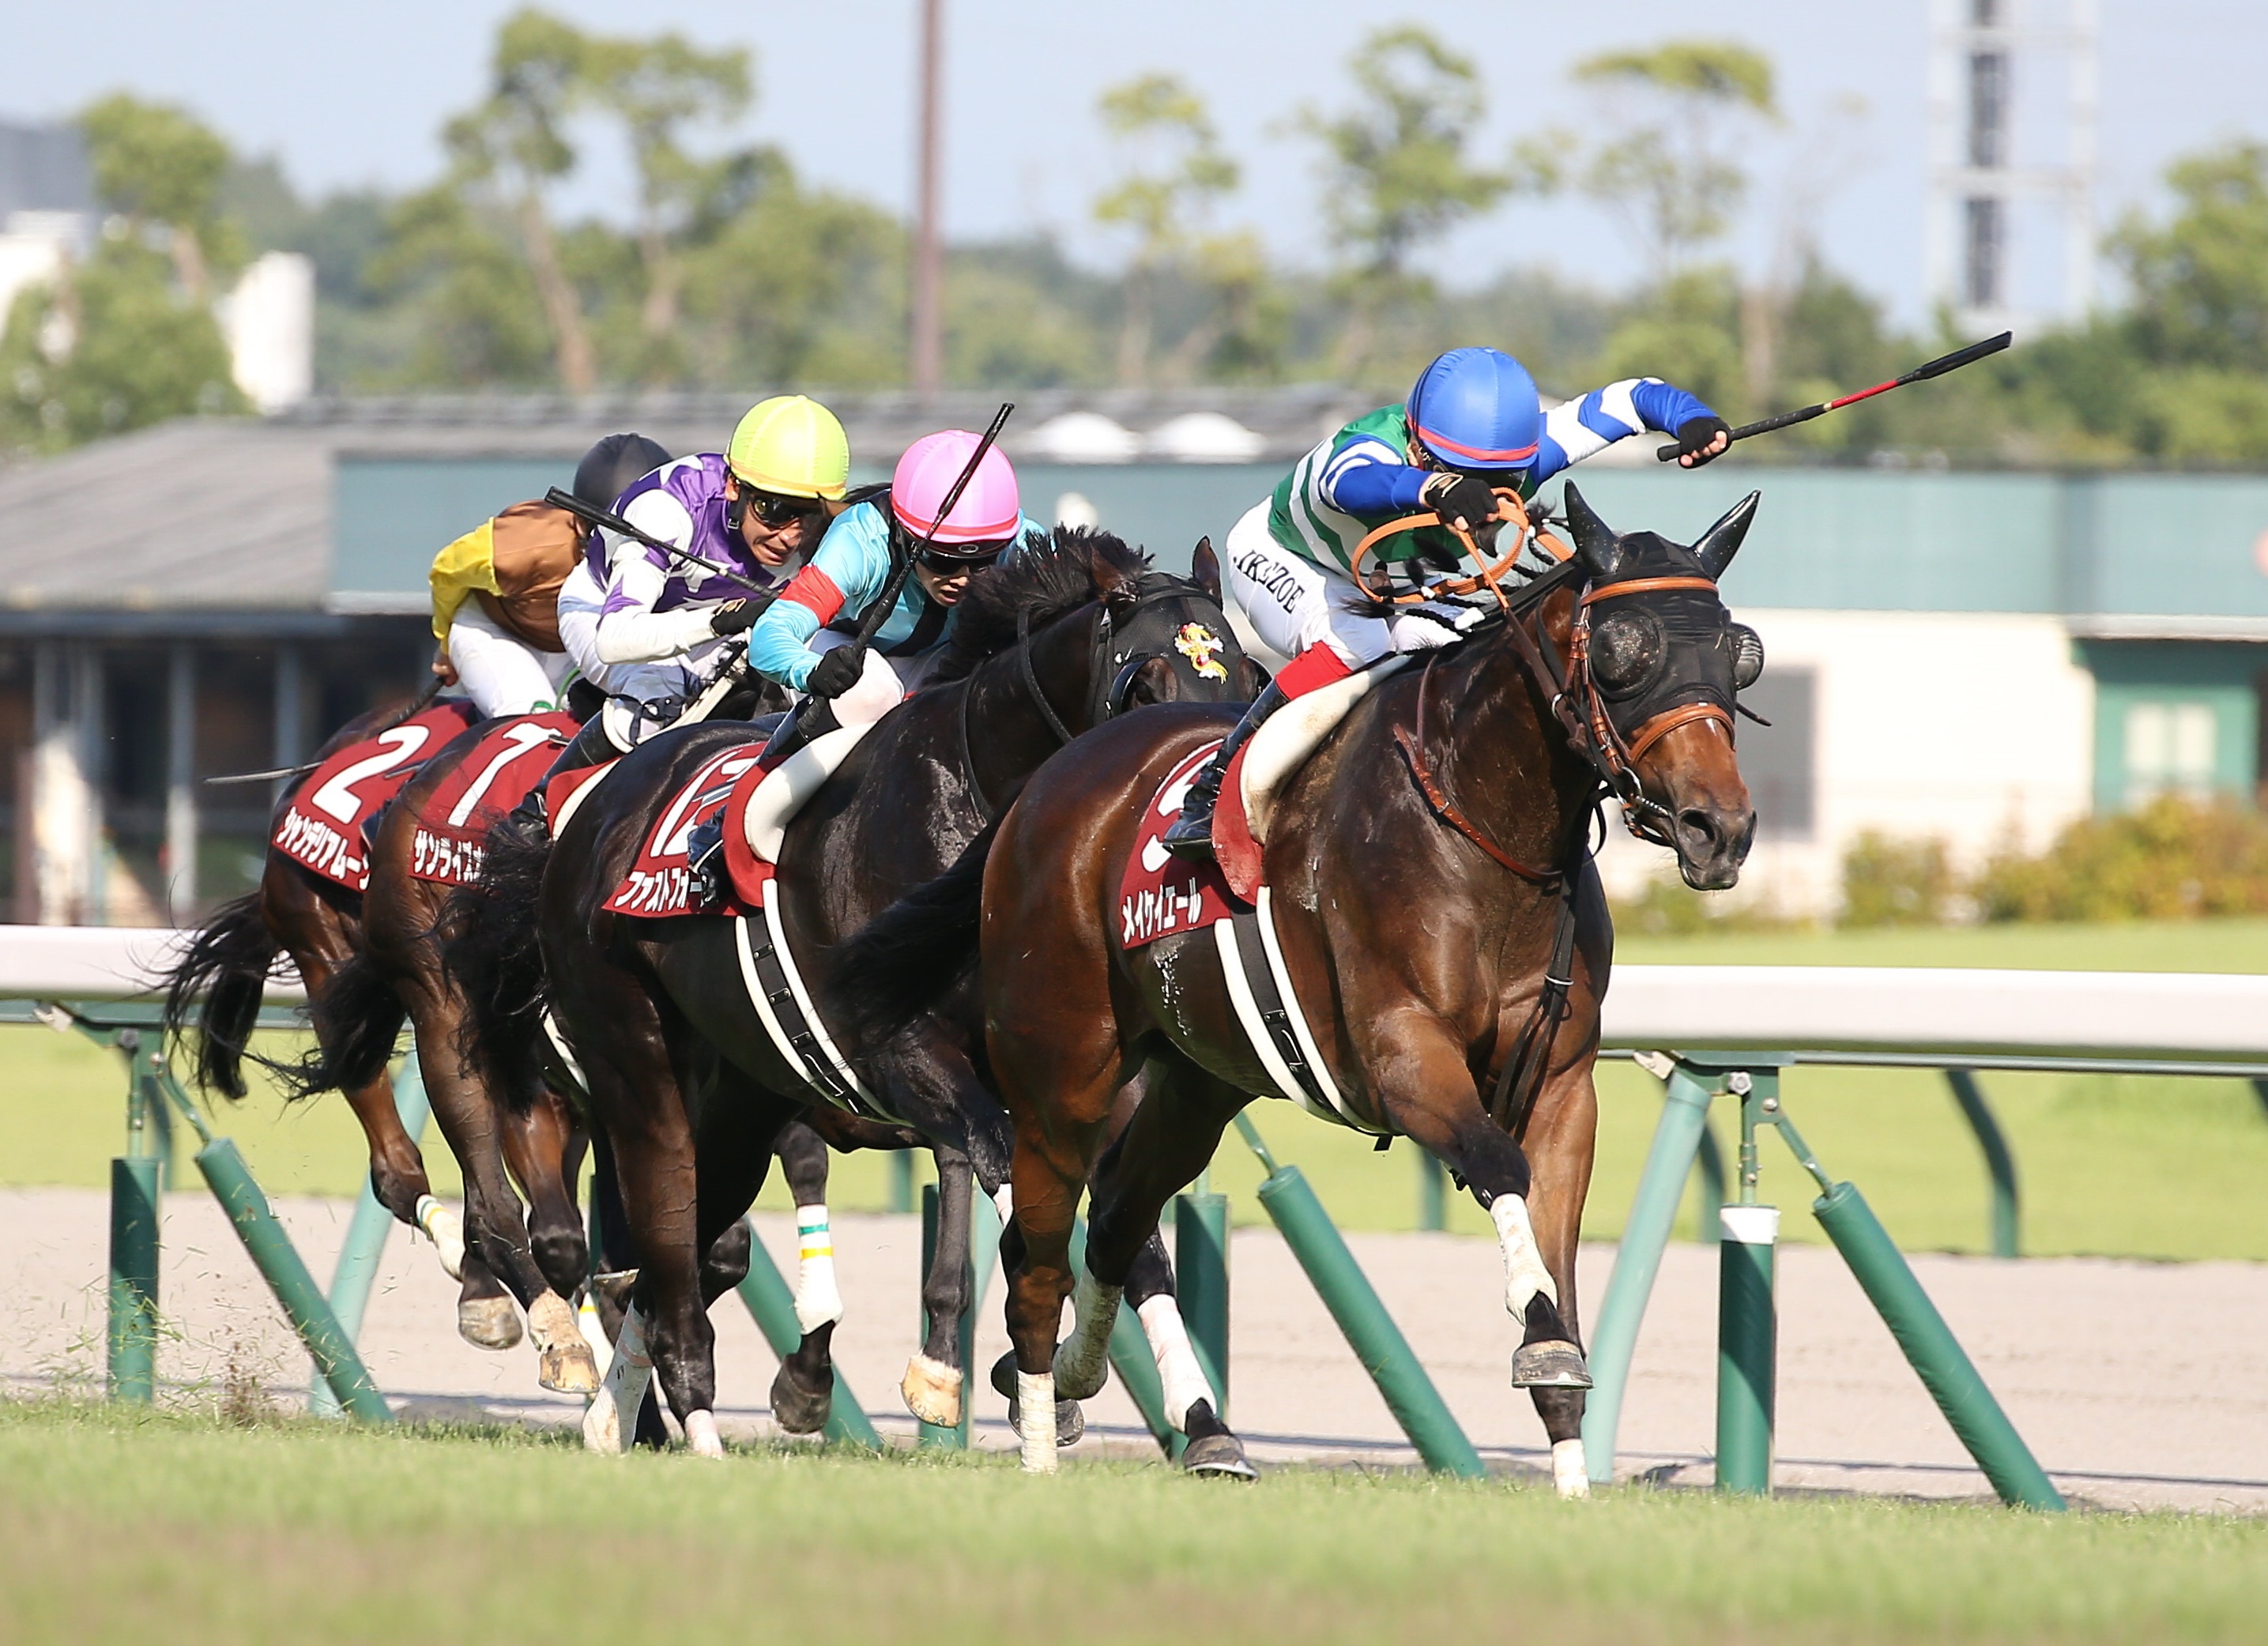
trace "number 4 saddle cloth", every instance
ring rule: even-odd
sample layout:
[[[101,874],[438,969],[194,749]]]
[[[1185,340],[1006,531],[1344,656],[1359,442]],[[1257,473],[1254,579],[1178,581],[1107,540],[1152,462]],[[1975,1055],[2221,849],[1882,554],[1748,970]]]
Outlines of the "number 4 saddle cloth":
[[[475,711],[468,702],[458,700],[438,704],[370,738],[357,740],[328,755],[290,794],[271,842],[275,849],[312,871],[356,893],[368,885],[368,827],[423,765],[475,720]]]

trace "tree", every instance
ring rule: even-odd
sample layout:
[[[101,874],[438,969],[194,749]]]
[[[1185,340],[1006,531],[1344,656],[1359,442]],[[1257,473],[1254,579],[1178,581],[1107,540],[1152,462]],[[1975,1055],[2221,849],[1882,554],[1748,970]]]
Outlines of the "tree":
[[[164,239],[182,292],[191,303],[201,305],[210,299],[215,264],[228,269],[241,261],[241,240],[218,210],[222,184],[231,161],[224,139],[185,111],[118,92],[93,102],[77,119],[86,142],[98,195],[106,206],[126,218],[137,234],[156,231]]]
[[[1199,231],[1211,203],[1237,187],[1240,168],[1222,152],[1203,101],[1175,76],[1152,72],[1105,91],[1098,104],[1102,123],[1128,157],[1129,169],[1116,184],[1096,199],[1093,211],[1098,222],[1130,231],[1136,244],[1124,280],[1123,311],[1118,348],[1118,375],[1123,382],[1140,383],[1148,376],[1156,283],[1165,267],[1210,248]]]
[[[2110,243],[2133,283],[2136,341],[2154,361],[2268,374],[2268,142],[2237,141],[2175,162],[2167,176],[2180,205],[2173,219],[2158,230],[2130,217]]]
[[[596,359],[579,297],[565,271],[546,202],[546,191],[573,171],[578,157],[565,136],[564,124],[587,92],[593,42],[573,26],[531,8],[516,12],[501,26],[493,59],[490,93],[480,106],[449,121],[443,137],[454,163],[455,180],[468,185],[492,184],[500,189],[518,226],[522,248],[552,334],[557,375],[571,393],[588,393],[597,386]]]
[[[1475,165],[1467,157],[1487,107],[1476,65],[1418,25],[1405,24],[1373,31],[1350,61],[1359,99],[1356,107],[1331,118],[1308,108],[1297,116],[1297,127],[1320,142],[1324,149],[1324,218],[1344,261],[1341,281],[1352,309],[1338,349],[1341,371],[1351,373],[1367,358],[1378,314],[1394,297],[1413,290],[1430,293],[1430,283],[1410,273],[1411,254],[1519,188],[1543,190],[1556,179],[1547,158],[1539,150],[1518,150],[1503,169]]]
[[[1598,87],[1609,98],[1619,136],[1594,150],[1582,169],[1584,190],[1619,211],[1634,232],[1657,280],[1666,279],[1681,267],[1694,249],[1722,235],[1746,193],[1748,178],[1736,152],[1745,128],[1756,120],[1778,121],[1771,63],[1762,55],[1732,41],[1673,40],[1648,49],[1608,52],[1577,63],[1576,79]]]

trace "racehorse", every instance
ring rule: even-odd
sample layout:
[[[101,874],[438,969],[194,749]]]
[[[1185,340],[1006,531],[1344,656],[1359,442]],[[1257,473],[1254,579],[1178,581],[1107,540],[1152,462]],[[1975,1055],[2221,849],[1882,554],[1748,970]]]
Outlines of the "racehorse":
[[[1755,827],[1732,738],[1737,691],[1762,669],[1762,643],[1727,618],[1716,589],[1753,516],[1753,494],[1688,548],[1648,532],[1617,537],[1570,485],[1565,494],[1575,551],[1459,643],[1375,683],[1267,804],[1262,885],[1300,1033],[1270,1034],[1263,1055],[1233,996],[1263,962],[1229,975],[1228,947],[1204,925],[1130,947],[1120,903],[1123,874],[1153,797],[1226,731],[1231,716],[1203,707],[1160,709],[1101,728],[1047,764],[993,834],[943,878],[873,923],[837,967],[843,988],[869,1003],[860,1046],[917,1022],[932,997],[976,966],[991,1074],[1015,1123],[1013,1186],[1021,1248],[1009,1275],[1025,1466],[1056,1466],[1048,1403],[1099,1387],[1121,1290],[1167,1200],[1211,1159],[1225,1126],[1253,1096],[1288,1096],[1379,1137],[1408,1136],[1448,1166],[1492,1217],[1507,1271],[1506,1306],[1523,1331],[1512,1382],[1529,1388],[1552,1444],[1555,1477],[1564,1495],[1587,1491],[1579,1428],[1587,1377],[1579,1345],[1574,1263],[1596,1121],[1592,1075],[1613,934],[1586,837],[1602,793],[1614,795],[1636,833],[1674,849],[1689,885],[1717,890],[1734,884]],[[1068,1247],[1080,1190],[1091,1184],[1091,1223],[1073,1334],[1057,1348],[1062,1307],[1074,1283]],[[1105,1122],[1121,1084],[1146,1065],[1151,1078],[1130,1124],[1107,1147]]]
[[[742,982],[747,923],[703,915],[637,920],[604,908],[672,796],[745,729],[706,725],[660,734],[623,759],[565,823],[542,866],[537,908],[545,995],[507,959],[467,984],[481,1007],[476,1026],[498,1091],[526,1092],[540,1080],[544,997],[586,1077],[591,1106],[612,1143],[640,1262],[634,1323],[694,1450],[715,1456],[713,1338],[705,1311],[746,1265],[733,1236],[762,1182],[771,1137],[789,1118],[833,1099],[918,1129],[939,1152],[942,1184],[937,1262],[924,1290],[929,1331],[904,1385],[909,1407],[930,1422],[957,1422],[962,1387],[957,1352],[969,1211],[963,1161],[991,1193],[1009,1169],[1006,1121],[974,1069],[975,1025],[946,1023],[866,1061],[830,1095],[777,1048]],[[1152,572],[1146,558],[1110,535],[1060,527],[1050,540],[1020,547],[972,583],[958,608],[950,652],[929,683],[880,722],[786,826],[772,884],[792,962],[820,993],[831,949],[893,899],[951,863],[1048,756],[1075,734],[1127,707],[1175,699],[1226,700],[1252,681],[1219,612],[1217,563],[1201,544],[1194,583]],[[493,847],[479,896],[512,898],[514,868]],[[1160,1246],[1150,1285],[1170,1292]]]

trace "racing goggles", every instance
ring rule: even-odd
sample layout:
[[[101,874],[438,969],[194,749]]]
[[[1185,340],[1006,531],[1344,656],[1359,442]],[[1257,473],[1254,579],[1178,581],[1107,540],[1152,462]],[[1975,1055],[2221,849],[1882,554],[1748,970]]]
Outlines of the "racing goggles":
[[[750,489],[743,483],[741,490],[744,503],[763,525],[776,529],[784,527],[798,519],[815,517],[824,512],[824,503],[819,499],[776,496]]]
[[[933,546],[920,551],[919,562],[923,568],[943,577],[951,577],[979,571],[993,565],[1011,545],[1005,540],[957,545],[949,549]]]

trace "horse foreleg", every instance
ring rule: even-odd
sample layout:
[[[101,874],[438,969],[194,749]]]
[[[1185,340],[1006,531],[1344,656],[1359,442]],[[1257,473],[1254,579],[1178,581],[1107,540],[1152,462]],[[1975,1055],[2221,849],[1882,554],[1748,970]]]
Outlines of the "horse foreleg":
[[[783,1360],[770,1392],[775,1422],[788,1434],[810,1434],[823,1429],[832,1409],[831,1335],[844,1312],[836,1281],[827,1200],[828,1162],[827,1145],[817,1132],[799,1120],[784,1125],[773,1146],[792,1194],[798,1237],[798,1265],[795,1307],[802,1340]]]
[[[510,1172],[527,1197],[526,1223],[533,1260],[551,1288],[563,1298],[575,1297],[587,1279],[589,1258],[586,1231],[571,1185],[579,1168],[583,1144],[573,1113],[561,1096],[546,1087],[524,1113],[507,1107],[499,1112],[498,1138]]]
[[[972,1219],[973,1176],[969,1158],[959,1150],[939,1143],[933,1150],[938,1176],[936,1226],[930,1262],[924,1278],[923,1302],[925,1331],[921,1349],[909,1361],[900,1388],[908,1409],[922,1422],[943,1428],[959,1425],[967,1395],[966,1369],[961,1363],[961,1327],[971,1304],[969,1249]]]
[[[1580,1221],[1592,1167],[1596,1115],[1591,1056],[1587,1050],[1575,1067],[1556,1072],[1538,1095],[1524,1147],[1533,1172],[1528,1201],[1539,1253],[1557,1284],[1559,1309],[1571,1343],[1580,1345],[1576,1269]],[[1580,1432],[1587,1396],[1580,1387],[1534,1385],[1529,1392],[1550,1441],[1555,1486],[1563,1498],[1588,1495],[1589,1477]]]

